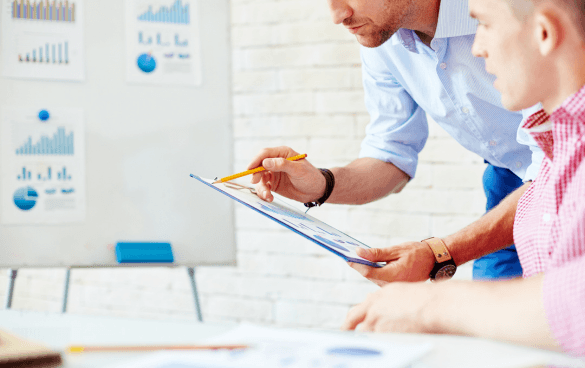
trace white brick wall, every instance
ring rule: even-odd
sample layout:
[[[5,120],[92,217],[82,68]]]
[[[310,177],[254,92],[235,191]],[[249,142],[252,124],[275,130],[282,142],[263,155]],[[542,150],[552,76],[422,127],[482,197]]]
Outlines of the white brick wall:
[[[308,154],[312,163],[319,167],[343,166],[356,158],[368,119],[363,100],[358,43],[344,28],[331,23],[326,0],[231,0],[233,88],[234,173],[246,167],[249,159],[264,147],[285,144]],[[236,206],[237,267],[206,267],[196,270],[205,320],[214,321],[245,321],[286,326],[338,328],[350,306],[378,288],[365,280],[342,261],[309,241],[244,208]],[[442,236],[461,228],[483,214],[485,202],[481,188],[482,160],[460,147],[436,123],[430,122],[430,139],[421,155],[417,176],[401,193],[364,206],[329,205],[311,210],[311,214],[372,246],[383,247],[409,240],[417,240],[431,235]],[[194,318],[192,295],[185,269],[148,268],[144,269],[73,269],[69,305],[70,312],[160,318]],[[64,277],[63,269],[29,270],[19,271],[13,309],[59,311]],[[458,273],[458,278],[470,278],[470,266],[463,266]],[[0,275],[0,293],[5,293],[7,278],[4,270]]]

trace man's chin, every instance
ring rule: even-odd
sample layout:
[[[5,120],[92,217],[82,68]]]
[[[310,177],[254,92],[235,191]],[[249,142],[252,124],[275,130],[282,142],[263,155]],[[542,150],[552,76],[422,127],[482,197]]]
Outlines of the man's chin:
[[[504,108],[510,111],[518,111],[531,107],[532,105],[523,101],[516,101],[513,99],[508,97],[508,98],[502,96],[502,104]]]
[[[375,39],[371,37],[367,37],[358,35],[355,36],[357,40],[362,46],[370,48],[374,48],[378,47],[384,43],[386,41],[383,41],[378,38]]]

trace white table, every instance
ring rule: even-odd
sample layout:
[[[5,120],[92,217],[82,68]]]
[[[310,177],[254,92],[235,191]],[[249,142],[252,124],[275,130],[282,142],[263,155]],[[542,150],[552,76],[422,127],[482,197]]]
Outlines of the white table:
[[[201,323],[194,321],[164,321],[64,314],[12,311],[0,311],[0,329],[7,330],[23,337],[41,342],[55,349],[62,350],[69,345],[102,345],[193,344],[199,343],[208,338],[220,335],[234,328],[236,324]],[[453,336],[414,334],[371,334],[378,339],[390,342],[408,342],[412,343],[429,342],[434,344],[433,351],[411,367],[414,368],[475,368],[490,367],[513,368],[546,366],[548,364],[569,368],[576,367],[585,368],[585,361],[562,354],[481,339]],[[139,356],[144,353],[84,353],[80,354],[64,354],[64,368],[90,368],[99,367]],[[335,334],[351,332],[330,332]]]

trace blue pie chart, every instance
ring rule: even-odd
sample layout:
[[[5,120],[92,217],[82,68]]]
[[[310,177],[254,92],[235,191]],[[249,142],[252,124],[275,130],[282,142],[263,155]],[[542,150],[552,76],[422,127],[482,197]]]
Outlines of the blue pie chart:
[[[149,73],[155,70],[156,66],[156,61],[154,57],[150,54],[148,53],[144,53],[139,56],[137,60],[137,65],[139,69],[146,73]]]
[[[23,187],[15,191],[13,198],[15,204],[20,210],[26,211],[32,209],[35,205],[37,201],[38,197],[38,193],[31,187]]]

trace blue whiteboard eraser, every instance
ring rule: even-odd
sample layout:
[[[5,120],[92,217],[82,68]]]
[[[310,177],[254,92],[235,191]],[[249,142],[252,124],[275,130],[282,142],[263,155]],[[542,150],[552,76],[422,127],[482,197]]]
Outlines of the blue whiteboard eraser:
[[[156,242],[117,242],[115,249],[118,263],[170,263],[174,262],[174,259],[170,243]]]

